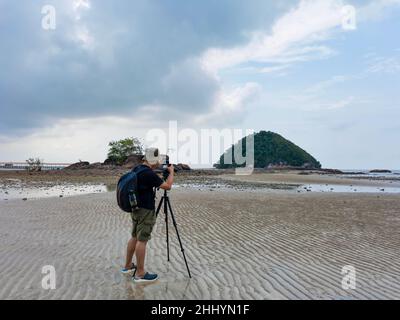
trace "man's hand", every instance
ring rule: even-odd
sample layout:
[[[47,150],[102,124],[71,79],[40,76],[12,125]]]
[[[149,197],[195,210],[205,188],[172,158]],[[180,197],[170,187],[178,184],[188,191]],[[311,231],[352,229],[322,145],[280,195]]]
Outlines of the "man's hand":
[[[172,164],[168,166],[168,170],[170,174],[174,174],[174,165]]]
[[[160,188],[166,190],[170,190],[172,186],[174,179],[174,167],[171,163],[171,165],[167,167],[167,169],[169,173],[167,180],[162,184],[161,184]]]

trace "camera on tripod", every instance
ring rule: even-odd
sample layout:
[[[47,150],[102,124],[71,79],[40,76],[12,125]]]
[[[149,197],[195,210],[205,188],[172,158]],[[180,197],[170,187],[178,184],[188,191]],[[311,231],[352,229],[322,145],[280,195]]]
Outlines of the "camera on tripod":
[[[188,272],[189,278],[191,278],[191,274],[189,268],[186,258],[184,250],[178,230],[177,223],[176,223],[169,197],[165,188],[164,193],[160,201],[156,210],[156,217],[162,208],[165,216],[166,231],[167,253],[167,260],[170,261],[169,248],[169,244],[168,221],[168,216],[170,216],[172,220],[176,233],[179,243],[185,264]],[[160,155],[160,160],[159,158],[161,168],[158,169],[158,172],[163,174],[162,175],[165,182],[169,176],[169,172],[168,168],[173,164],[170,164],[168,155]],[[174,165],[174,173],[178,170]]]
[[[168,176],[169,176],[169,172],[168,167],[172,166],[171,165],[169,161],[169,156],[165,154],[166,155],[160,155],[161,158],[162,174],[164,181],[167,180]],[[174,172],[177,172],[176,168],[174,166]]]

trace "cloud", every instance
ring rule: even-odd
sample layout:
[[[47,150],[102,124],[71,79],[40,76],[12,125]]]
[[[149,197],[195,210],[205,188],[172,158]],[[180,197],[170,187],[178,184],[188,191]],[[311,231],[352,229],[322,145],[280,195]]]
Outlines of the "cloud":
[[[319,111],[327,111],[332,110],[343,109],[352,105],[356,104],[365,103],[369,103],[370,101],[363,99],[357,98],[353,96],[350,96],[342,98],[329,98],[318,96],[299,95],[289,96],[285,103],[291,106],[296,106],[296,108],[301,110],[310,112]]]
[[[296,62],[312,60],[331,56],[334,52],[331,48],[318,44],[328,39],[331,32],[342,24],[342,15],[343,1],[323,0],[314,1],[304,0],[297,6],[281,17],[274,24],[271,31],[267,30],[255,31],[250,34],[249,41],[244,45],[226,49],[222,48],[211,48],[206,51],[202,58],[202,62],[206,69],[217,73],[221,70],[250,62],[286,64]]]
[[[0,1],[1,12],[7,12],[0,20],[0,34],[4,49],[0,58],[0,105],[2,116],[0,123],[0,133],[15,134],[16,130],[28,130],[45,126],[61,119],[77,119],[82,117],[111,116],[121,116],[149,105],[156,105],[165,111],[172,109],[177,110],[184,119],[213,112],[216,97],[226,95],[224,81],[220,78],[219,71],[253,62],[261,64],[254,69],[256,73],[284,73],[294,64],[317,59],[325,59],[335,54],[335,50],[324,44],[340,28],[342,0],[303,0],[293,7],[293,1],[275,1],[253,0],[244,2],[240,0],[205,1],[188,3],[180,1],[144,1],[95,2],[86,0],[34,1],[22,0],[17,2]],[[56,8],[57,18],[56,30],[46,31],[41,28],[41,7],[50,4]],[[381,0],[373,7],[379,11],[398,3],[398,1]],[[250,80],[246,80],[237,85],[238,89]]]
[[[335,32],[346,31],[343,27],[343,9],[349,3],[341,0],[301,0],[297,5],[275,21],[271,29],[253,31],[249,34],[247,43],[230,48],[220,48],[216,47],[210,48],[203,54],[202,61],[204,67],[212,72],[217,73],[225,69],[238,67],[254,62],[262,65],[258,69],[253,67],[245,69],[260,72],[273,72],[289,68],[296,63],[329,58],[336,54],[335,50],[321,43],[333,38]],[[363,22],[383,17],[392,7],[400,5],[400,0],[377,0],[355,7],[356,21]]]
[[[221,126],[222,125],[228,125],[239,118],[243,119],[244,115],[250,104],[260,93],[262,89],[258,83],[250,82],[242,86],[236,87],[230,90],[226,89],[222,90],[216,95],[210,112],[196,117],[195,122],[196,125],[202,125],[207,124],[208,126],[213,125]]]
[[[74,11],[78,11],[83,8],[90,9],[91,5],[89,0],[74,0],[72,6],[73,4],[73,9]]]
[[[317,83],[306,89],[305,90],[306,93],[313,94],[320,94],[324,92],[331,87],[339,83],[341,83],[350,79],[353,79],[353,76],[343,75],[336,75],[327,80]]]
[[[259,73],[280,73],[280,72],[289,68],[290,68],[291,65],[289,64],[283,64],[285,65],[271,66],[264,67],[257,69]]]
[[[370,55],[372,56],[367,57],[367,62],[368,66],[366,72],[369,73],[374,73],[395,74],[400,73],[400,55],[395,55],[387,57],[378,56],[374,55]]]
[[[0,135],[0,148],[2,156],[2,160],[12,161],[23,161],[31,157],[39,157],[48,162],[75,162],[80,159],[94,162],[103,161],[106,157],[109,141],[133,136],[139,138],[143,141],[149,126],[157,128],[163,125],[163,119],[151,116],[151,113],[145,111],[152,110],[151,106],[145,108],[139,115],[122,117],[102,116],[88,118],[74,119],[63,119],[58,121],[53,124],[21,136],[4,136]]]
[[[304,88],[300,91],[294,94],[285,94],[280,98],[282,105],[306,111],[325,111],[343,109],[355,105],[365,104],[369,104],[373,101],[369,98],[354,97],[356,96],[350,94],[346,91],[338,90],[337,86],[345,84],[350,81],[358,81],[366,78],[366,73],[358,73],[360,74],[342,75],[336,75],[326,80],[318,82],[310,86]],[[342,87],[346,88],[346,84]]]
[[[33,155],[32,150],[41,150],[44,158],[50,159],[52,151],[46,151],[47,146],[64,154],[59,145],[63,144],[89,156],[97,150],[99,156],[110,138],[119,138],[136,133],[145,127],[161,126],[163,121],[174,119],[201,126],[220,126],[233,125],[242,121],[250,105],[268,90],[260,85],[262,73],[279,74],[289,72],[292,67],[305,62],[329,58],[339,53],[330,41],[342,31],[342,7],[348,1],[332,0],[273,1],[257,0],[210,0],[198,1],[158,0],[106,1],[70,0],[0,1],[0,32],[3,48],[0,58],[0,153],[14,155],[20,154]],[[271,91],[272,100],[282,98],[297,106],[308,105],[316,110],[346,108],[361,101],[356,93],[348,92],[330,97],[326,95],[331,87],[348,80],[347,76],[337,76],[317,84],[297,96],[290,91],[284,98]],[[399,4],[400,0],[376,0],[357,6],[357,19],[362,22],[380,18]],[[398,71],[397,56],[371,60],[368,66],[370,73]],[[48,4],[53,5],[57,13],[57,30],[46,31],[41,28],[41,7]],[[223,74],[230,69],[255,73],[242,77],[236,73],[232,79]],[[271,101],[263,100],[263,107]]]
[[[357,19],[360,21],[364,21],[379,20],[386,16],[394,8],[392,7],[400,6],[400,0],[373,0],[364,5],[359,7],[357,11]]]
[[[238,0],[205,1],[188,3],[180,1],[150,1],[144,0],[109,2],[60,0],[38,1],[23,0],[16,2],[0,0],[0,9],[7,14],[0,19],[0,35],[4,49],[0,58],[0,106],[2,113],[0,132],[12,134],[16,130],[42,127],[59,120],[86,117],[123,115],[147,105],[157,105],[165,110],[180,109],[182,115],[206,112],[212,107],[211,103],[222,88],[221,82],[199,65],[195,58],[212,46],[232,46],[243,41],[245,32],[269,25],[273,16],[285,8],[284,1],[271,3],[261,0],[252,0],[245,3]],[[41,28],[41,9],[43,5],[53,5],[56,10],[56,29],[47,31]]]
[[[165,106],[182,110],[200,110],[208,108],[212,105],[215,96],[220,89],[220,81],[214,76],[203,70],[198,60],[194,59],[189,59],[172,66],[170,70],[163,78],[161,82],[162,90],[159,100]]]
[[[322,104],[318,107],[319,109],[330,110],[342,109],[350,105],[355,102],[355,97],[351,96],[349,97],[347,97],[338,101],[331,102],[326,104]]]
[[[76,119],[63,119],[38,130],[19,136],[0,135],[0,152],[3,156],[3,161],[23,161],[30,157],[39,157],[48,162],[75,162],[80,159],[92,162],[103,161],[106,157],[109,141],[132,136],[139,138],[143,143],[151,143],[145,140],[150,129],[162,130],[168,135],[168,119],[178,119],[180,110],[170,110],[165,114],[164,107],[157,105],[142,106],[137,112],[127,113],[125,117],[115,116],[100,116]],[[210,112],[195,118],[187,119],[191,129],[209,128],[225,126],[239,118],[243,118],[243,112],[250,102],[258,96],[259,85],[255,83],[247,83],[240,87],[221,90],[215,97]],[[185,123],[179,121],[179,130],[185,128]],[[210,162],[210,166],[215,162]],[[164,148],[165,146],[158,146]]]

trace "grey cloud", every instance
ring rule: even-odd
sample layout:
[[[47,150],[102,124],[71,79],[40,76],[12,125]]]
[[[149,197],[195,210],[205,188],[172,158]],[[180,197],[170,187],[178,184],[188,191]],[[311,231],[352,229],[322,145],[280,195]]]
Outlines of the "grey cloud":
[[[272,21],[272,14],[284,9],[287,1],[279,1],[272,4],[262,0],[244,1],[235,0],[205,1],[97,1],[91,0],[91,10],[82,10],[80,21],[75,20],[70,1],[24,1],[0,1],[0,12],[5,13],[0,20],[0,34],[2,41],[2,54],[0,58],[0,106],[1,112],[0,133],[9,134],[16,130],[38,127],[61,118],[74,118],[103,115],[122,115],[144,105],[156,104],[186,112],[206,112],[219,86],[218,80],[203,71],[192,59],[209,47],[216,46],[220,47],[237,45],[246,40],[245,33],[255,29],[268,27]],[[41,27],[41,7],[46,4],[54,5],[57,11],[57,30],[45,32]],[[78,28],[87,29],[94,42],[92,48],[86,48],[73,36]]]
[[[183,109],[189,109],[193,108],[196,110],[200,109],[204,106],[211,106],[214,99],[214,94],[218,89],[218,83],[215,78],[207,74],[202,70],[200,65],[197,61],[187,60],[180,64],[173,66],[171,70],[163,80],[163,91],[162,100],[165,104]]]

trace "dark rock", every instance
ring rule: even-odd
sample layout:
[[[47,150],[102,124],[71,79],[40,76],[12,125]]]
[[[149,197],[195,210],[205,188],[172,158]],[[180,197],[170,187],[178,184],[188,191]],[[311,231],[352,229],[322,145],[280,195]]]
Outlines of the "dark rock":
[[[371,170],[370,173],[392,173],[392,171],[383,169],[373,169],[375,170]]]
[[[24,198],[21,200],[26,201],[27,201],[27,198]]]
[[[301,167],[304,169],[316,169],[315,165],[314,165],[311,163],[304,163]]]
[[[103,165],[102,163],[98,162],[96,163],[94,163],[89,165],[84,168],[86,169],[102,169]]]
[[[142,161],[143,155],[133,155],[129,156],[122,166],[124,168],[125,168],[129,169],[134,167],[142,163]]]
[[[337,169],[321,169],[318,171],[324,172],[322,173],[335,174],[343,174],[343,172]]]
[[[90,164],[90,163],[85,161],[82,161],[72,164],[69,166],[63,169],[64,170],[69,170],[86,169]]]
[[[190,165],[179,163],[175,166],[178,167],[181,169],[179,170],[190,170],[192,169],[188,166]]]
[[[367,173],[363,172],[343,172],[344,175],[364,175]]]
[[[111,159],[107,158],[103,163],[103,165],[117,165],[117,163]]]

